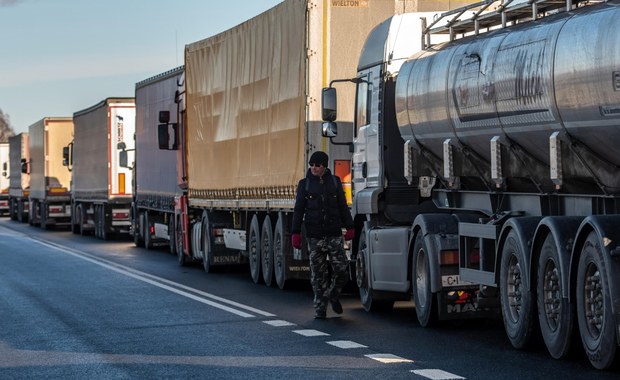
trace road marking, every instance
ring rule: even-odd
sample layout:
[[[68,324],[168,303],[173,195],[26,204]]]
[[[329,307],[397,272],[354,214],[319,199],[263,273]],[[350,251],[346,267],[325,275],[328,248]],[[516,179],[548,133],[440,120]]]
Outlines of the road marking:
[[[413,360],[407,359],[391,354],[369,354],[364,356],[374,360],[384,363],[392,364],[393,363],[409,363],[413,362]]]
[[[369,347],[352,341],[347,341],[341,340],[339,341],[327,341],[328,344],[344,349],[364,348],[368,348]]]
[[[461,380],[466,378],[457,375],[438,369],[424,369],[420,370],[411,370],[412,373],[434,380]]]
[[[279,320],[271,320],[269,321],[263,321],[263,323],[276,327],[290,326],[294,326],[296,324],[287,321]]]
[[[304,329],[302,330],[293,330],[293,332],[303,336],[309,337],[318,336],[329,336],[330,334],[322,332],[317,330],[309,329]]]
[[[180,295],[234,314],[244,318],[252,318],[257,316],[222,304],[223,303],[261,315],[266,316],[276,316],[273,314],[208,293],[162,278],[121,265],[77,250],[54,243],[42,241],[28,236],[27,238],[37,243],[106,268],[161,288]],[[209,298],[218,301],[217,303],[204,298]],[[191,294],[186,292],[196,293]]]

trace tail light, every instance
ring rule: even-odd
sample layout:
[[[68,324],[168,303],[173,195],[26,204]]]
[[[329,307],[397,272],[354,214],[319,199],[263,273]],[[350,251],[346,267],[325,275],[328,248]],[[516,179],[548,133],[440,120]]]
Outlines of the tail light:
[[[445,250],[440,252],[440,264],[443,265],[458,265],[459,263],[459,251],[457,250]]]

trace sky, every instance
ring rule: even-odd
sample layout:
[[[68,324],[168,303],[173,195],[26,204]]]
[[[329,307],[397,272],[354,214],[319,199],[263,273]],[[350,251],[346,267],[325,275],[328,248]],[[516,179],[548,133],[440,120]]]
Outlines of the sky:
[[[15,133],[27,132],[29,126],[45,117],[56,116],[67,116],[96,104],[108,97],[134,97],[135,83],[182,65],[184,45],[212,36],[241,23],[277,5],[283,0],[7,0],[0,0],[0,109],[6,114]]]

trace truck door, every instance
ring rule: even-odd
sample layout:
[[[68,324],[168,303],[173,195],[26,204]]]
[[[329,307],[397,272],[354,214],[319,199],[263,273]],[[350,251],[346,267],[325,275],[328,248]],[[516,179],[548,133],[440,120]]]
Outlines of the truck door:
[[[357,85],[355,117],[355,127],[357,130],[354,147],[352,177],[354,195],[367,188],[373,188],[382,186],[382,166],[380,165],[382,158],[382,149],[380,149],[380,137],[378,125],[378,113],[380,82],[380,67],[368,69],[363,76],[366,80]]]

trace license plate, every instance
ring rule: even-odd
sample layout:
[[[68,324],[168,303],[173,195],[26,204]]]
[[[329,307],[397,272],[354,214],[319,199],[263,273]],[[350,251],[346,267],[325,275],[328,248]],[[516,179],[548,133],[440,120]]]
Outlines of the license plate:
[[[470,285],[477,285],[474,283],[470,282],[461,280],[459,275],[445,275],[447,276],[442,276],[442,286],[445,287],[454,287]]]

